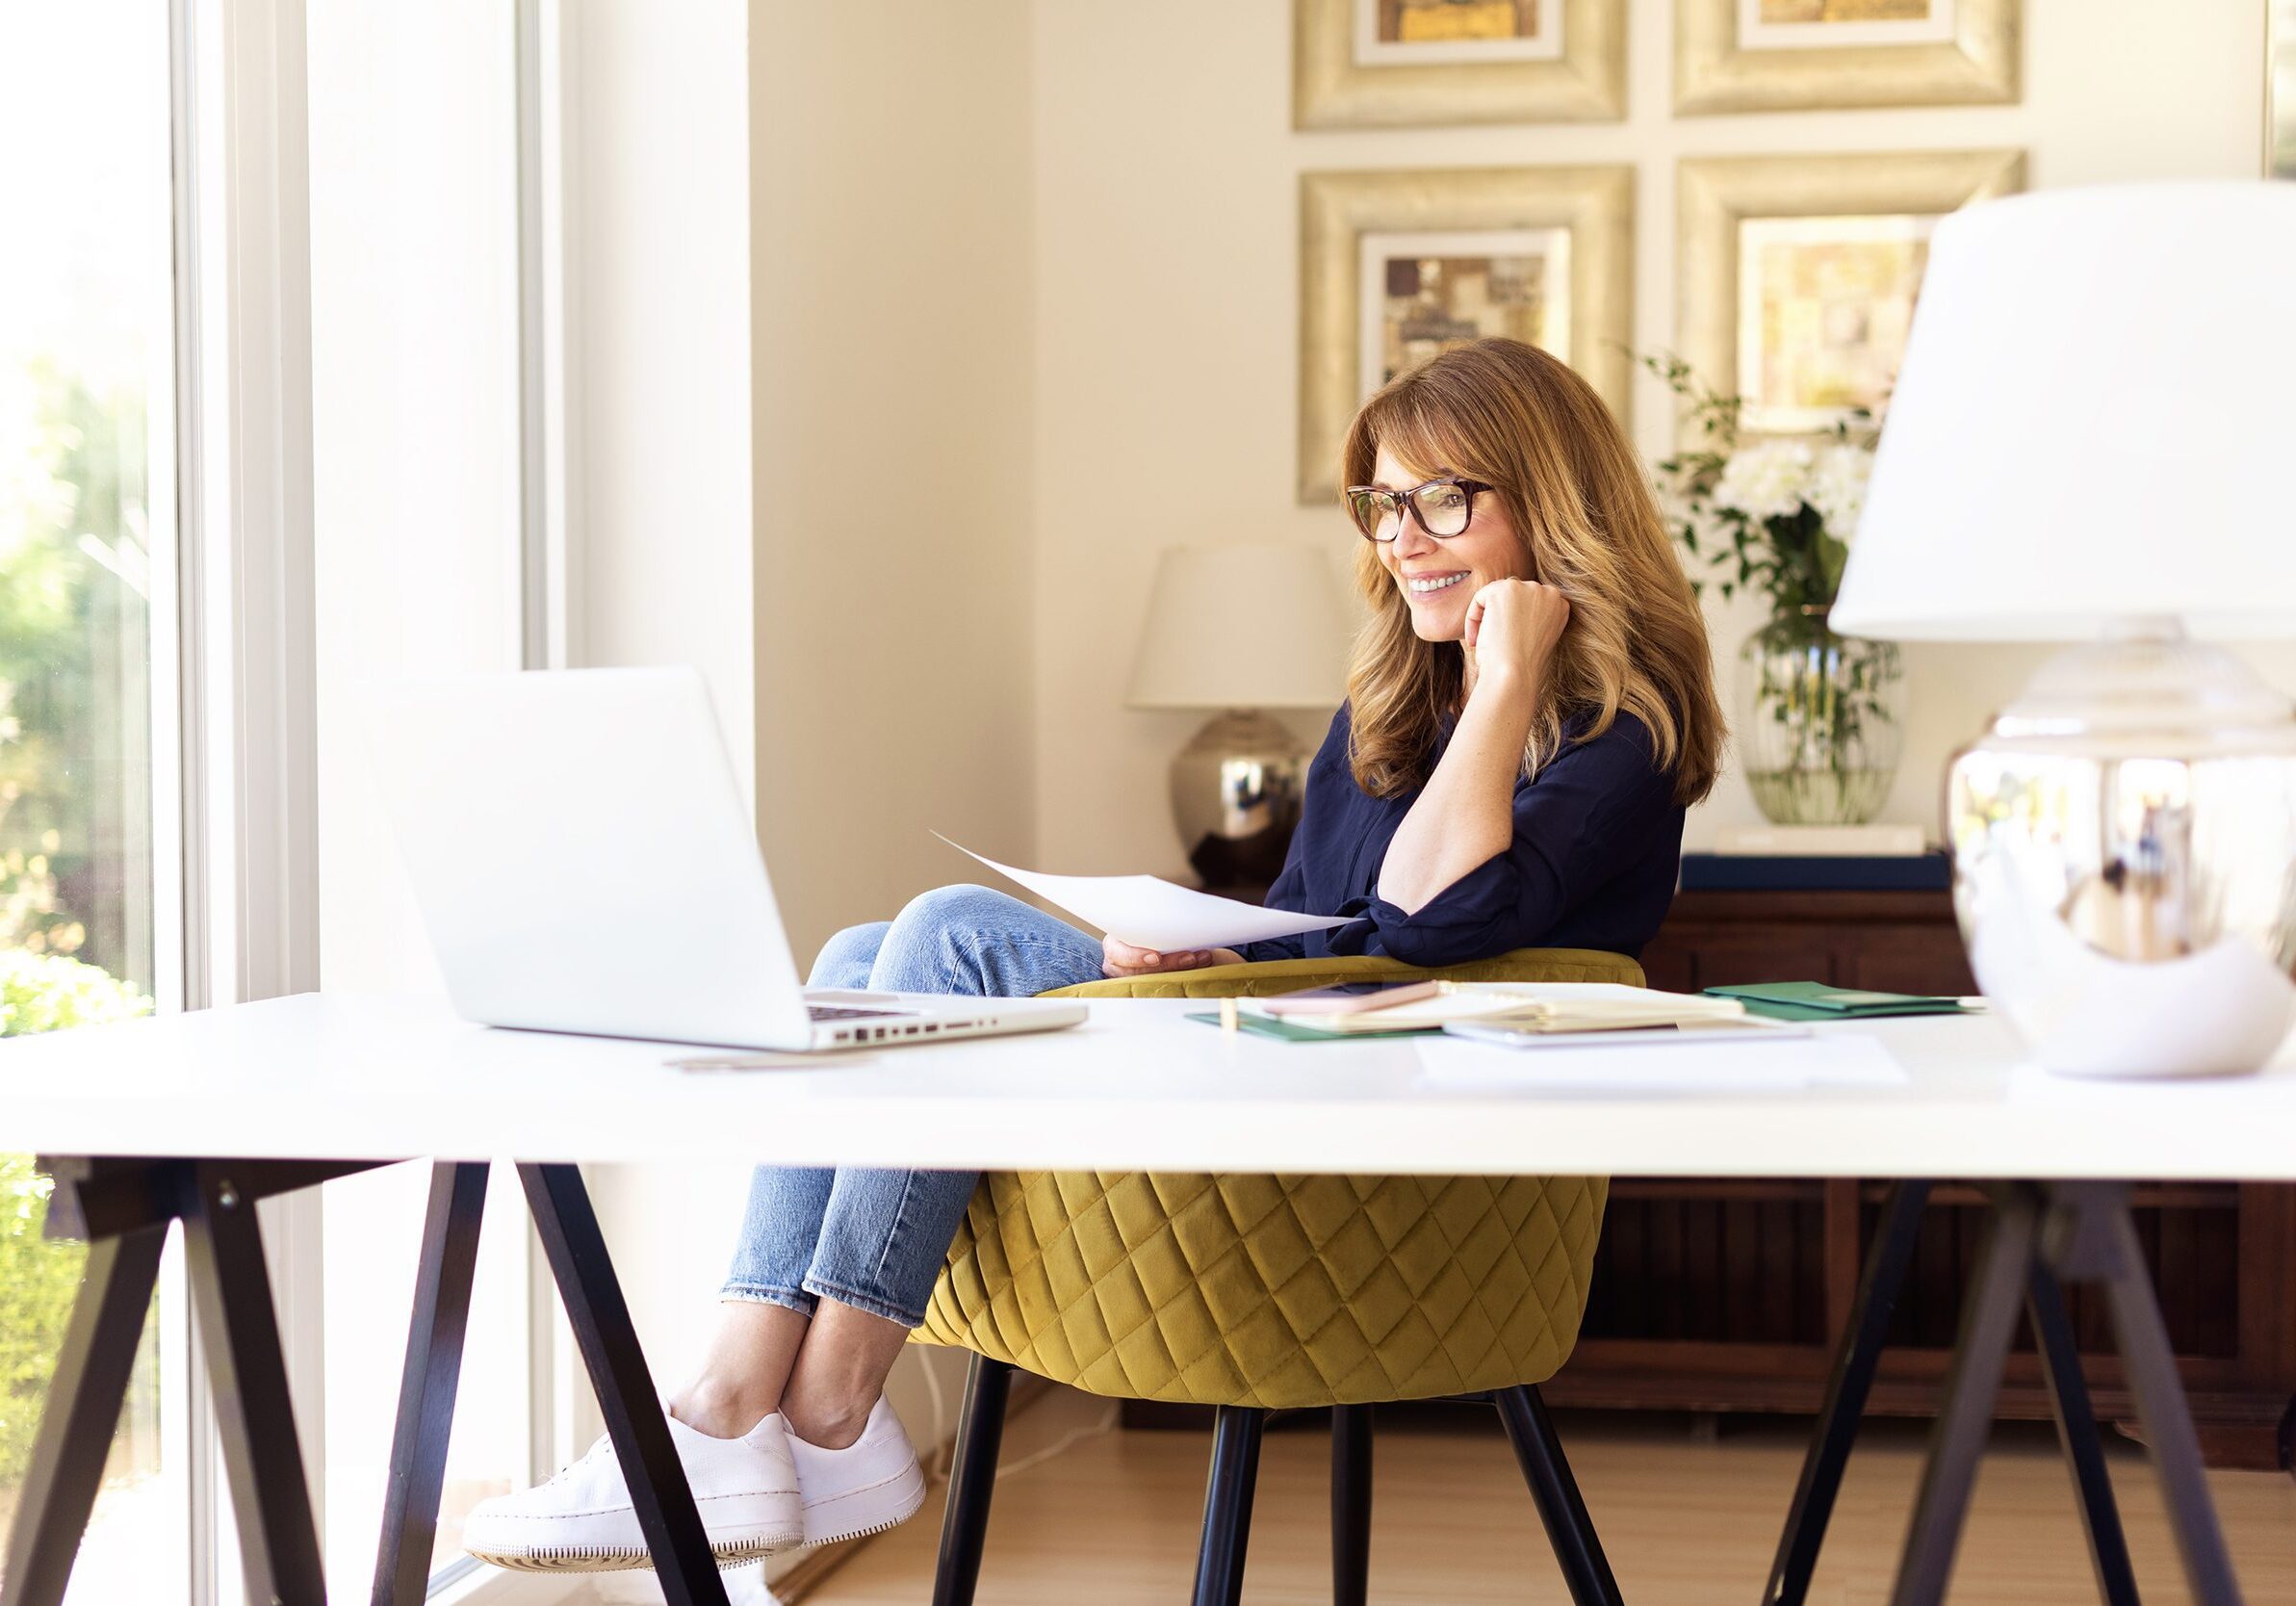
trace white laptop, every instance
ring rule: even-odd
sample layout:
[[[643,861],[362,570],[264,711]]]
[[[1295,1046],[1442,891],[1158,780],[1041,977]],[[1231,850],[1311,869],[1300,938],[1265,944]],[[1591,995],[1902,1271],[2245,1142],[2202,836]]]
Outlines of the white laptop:
[[[1048,1029],[1083,1021],[1082,1002],[892,994],[810,992],[804,988],[702,678],[690,667],[505,673],[372,685],[368,689],[374,754],[414,892],[458,1013],[489,1025],[784,1050],[821,1050]]]

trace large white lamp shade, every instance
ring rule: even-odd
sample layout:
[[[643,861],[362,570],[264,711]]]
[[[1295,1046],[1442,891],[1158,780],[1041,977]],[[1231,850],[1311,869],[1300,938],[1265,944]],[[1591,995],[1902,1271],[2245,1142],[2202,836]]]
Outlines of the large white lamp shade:
[[[2194,636],[2241,639],[2296,633],[2296,185],[2229,182],[2111,186],[2035,193],[1978,205],[1941,220],[1933,235],[1914,327],[1882,428],[1864,515],[1830,620],[1838,631],[1891,639],[2093,640],[2108,621],[2141,614],[2176,616]]]

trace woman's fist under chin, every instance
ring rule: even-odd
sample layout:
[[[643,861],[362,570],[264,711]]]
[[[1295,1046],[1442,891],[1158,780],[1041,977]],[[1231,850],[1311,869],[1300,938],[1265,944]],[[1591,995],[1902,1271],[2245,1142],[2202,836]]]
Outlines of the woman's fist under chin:
[[[1478,682],[1503,679],[1527,687],[1541,681],[1570,616],[1570,602],[1557,586],[1531,581],[1509,579],[1493,582],[1480,588],[1468,606],[1463,641]]]
[[[1103,972],[1106,977],[1119,978],[1243,963],[1242,956],[1233,949],[1225,948],[1173,950],[1155,950],[1136,946],[1110,936],[1103,939]]]

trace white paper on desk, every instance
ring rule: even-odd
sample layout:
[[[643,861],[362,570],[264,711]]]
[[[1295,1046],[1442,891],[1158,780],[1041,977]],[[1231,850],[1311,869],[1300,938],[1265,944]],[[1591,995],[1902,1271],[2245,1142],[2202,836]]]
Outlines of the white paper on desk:
[[[1789,1091],[1817,1086],[1885,1087],[1904,1084],[1907,1074],[1878,1040],[1867,1034],[1823,1032],[1778,1041],[1718,1043],[1710,1039],[1567,1047],[1547,1044],[1530,1051],[1450,1037],[1416,1040],[1422,1084],[1458,1090],[1691,1093]]]
[[[993,861],[941,836],[942,841],[1071,914],[1126,943],[1157,951],[1185,951],[1289,936],[1347,924],[1347,918],[1311,916],[1262,907],[1190,890],[1152,876],[1080,876],[1052,874],[1015,868]]]

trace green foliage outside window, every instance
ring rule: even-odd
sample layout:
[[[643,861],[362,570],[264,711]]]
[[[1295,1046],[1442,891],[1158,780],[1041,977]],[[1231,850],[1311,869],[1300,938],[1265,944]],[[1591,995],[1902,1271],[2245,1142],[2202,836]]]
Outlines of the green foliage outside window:
[[[30,1155],[0,1155],[0,1490],[17,1486],[24,1477],[42,1401],[81,1276],[86,1252],[82,1245],[41,1238],[50,1182],[34,1171]],[[153,1001],[89,965],[58,955],[38,955],[20,952],[0,952],[0,1035],[20,1035],[148,1014]]]
[[[142,694],[142,663],[123,668],[120,655],[142,636],[149,574],[144,427],[141,404],[130,395],[99,395],[44,358],[0,376],[0,946],[78,955],[132,975],[137,957],[115,950],[122,935],[94,917],[119,897],[102,890],[118,873],[123,836],[135,829],[117,814],[122,776],[116,734],[134,723],[122,704]]]
[[[90,834],[120,784],[118,769],[102,762],[98,733],[123,719],[120,618],[142,610],[145,574],[142,412],[120,397],[105,402],[47,362],[0,375],[0,1036],[50,1031],[148,1013],[152,998],[75,953],[122,969],[137,963],[88,916],[117,870],[117,829]],[[50,1187],[26,1155],[0,1154],[0,1512],[25,1474],[39,1412],[84,1265],[84,1247],[40,1237]]]

